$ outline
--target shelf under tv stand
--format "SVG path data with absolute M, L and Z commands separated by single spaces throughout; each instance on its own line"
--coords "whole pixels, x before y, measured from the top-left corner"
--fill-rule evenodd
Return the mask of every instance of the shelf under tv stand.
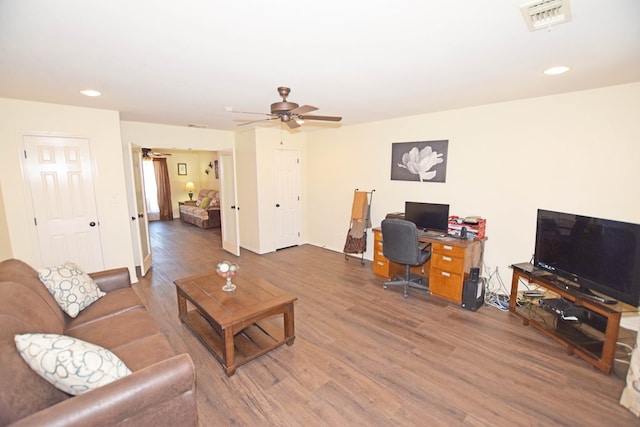
M 524 325 L 531 325 L 565 347 L 569 355 L 577 355 L 605 373 L 610 373 L 613 367 L 621 315 L 623 311 L 630 311 L 635 309 L 621 302 L 614 305 L 596 301 L 583 294 L 565 286 L 562 279 L 550 274 L 540 274 L 516 268 L 514 264 L 513 271 L 509 311 L 522 319 Z M 541 298 L 562 298 L 572 303 L 581 313 L 578 320 L 563 320 L 561 316 L 545 309 L 539 303 Z M 525 297 L 522 291 L 518 290 L 521 279 L 529 283 L 529 287 L 536 287 L 545 293 L 542 297 Z

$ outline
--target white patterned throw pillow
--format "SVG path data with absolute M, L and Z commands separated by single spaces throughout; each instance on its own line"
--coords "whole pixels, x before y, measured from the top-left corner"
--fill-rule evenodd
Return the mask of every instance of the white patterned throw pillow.
M 17 334 L 14 338 L 18 350 L 21 356 L 33 370 L 60 390 L 73 395 L 78 395 L 107 384 L 132 373 L 121 360 L 112 352 L 97 345 L 67 336 L 55 334 L 35 334 Z
M 83 272 L 78 266 L 70 262 L 54 267 L 43 268 L 38 271 L 40 279 L 57 302 L 62 309 L 70 316 L 74 318 L 85 308 L 105 295 L 89 275 Z

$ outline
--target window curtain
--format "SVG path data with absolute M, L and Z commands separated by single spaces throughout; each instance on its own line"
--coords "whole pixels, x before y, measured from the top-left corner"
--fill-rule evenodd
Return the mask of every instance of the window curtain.
M 143 176 L 145 199 L 147 215 L 147 219 L 150 221 L 154 221 L 159 220 L 159 209 L 157 195 L 157 189 L 156 180 L 153 162 L 151 158 L 144 157 L 142 162 Z
M 165 158 L 154 158 L 153 162 L 156 180 L 157 190 L 157 195 L 159 210 L 159 220 L 173 220 L 173 213 L 171 195 L 170 184 L 167 163 Z

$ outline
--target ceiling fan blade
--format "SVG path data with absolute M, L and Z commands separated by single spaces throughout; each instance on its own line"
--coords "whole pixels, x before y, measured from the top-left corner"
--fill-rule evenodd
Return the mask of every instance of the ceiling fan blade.
M 232 111 L 232 113 L 248 114 L 259 115 L 273 116 L 273 114 L 269 113 L 250 112 L 241 111 Z
M 290 120 L 285 122 L 291 130 L 292 129 L 298 128 L 301 126 L 293 119 Z
M 273 120 L 275 118 L 271 117 L 270 118 L 257 120 L 247 121 L 246 122 L 237 124 L 237 126 L 243 126 L 260 122 L 269 121 Z
M 342 117 L 334 116 L 328 116 L 308 115 L 299 115 L 299 119 L 300 118 L 304 120 L 314 120 L 329 121 L 333 121 L 337 122 L 342 120 Z
M 290 111 L 289 113 L 294 114 L 298 114 L 298 115 L 317 110 L 319 108 L 312 106 L 308 105 L 304 105 Z

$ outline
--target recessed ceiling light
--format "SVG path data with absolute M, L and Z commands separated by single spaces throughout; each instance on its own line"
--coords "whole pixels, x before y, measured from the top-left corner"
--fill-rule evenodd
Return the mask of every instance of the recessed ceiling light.
M 235 107 L 230 106 L 226 106 L 225 105 L 224 110 L 228 112 L 232 112 L 234 108 Z
M 544 71 L 544 74 L 551 75 L 556 75 L 564 73 L 570 70 L 570 67 L 566 66 L 556 66 L 548 69 Z
M 101 96 L 101 92 L 100 92 L 96 90 L 86 89 L 88 90 L 82 90 L 81 93 L 86 96 L 93 97 Z

